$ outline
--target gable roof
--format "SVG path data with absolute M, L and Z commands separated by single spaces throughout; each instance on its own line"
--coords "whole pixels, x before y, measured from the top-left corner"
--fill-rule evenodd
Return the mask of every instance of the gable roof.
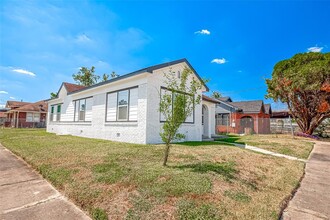
M 263 105 L 263 101 L 261 100 L 258 100 L 254 101 L 246 101 L 236 102 L 232 102 L 229 104 L 240 109 L 245 113 L 259 113 L 262 109 Z
M 217 98 L 217 99 L 224 102 L 232 102 L 232 99 L 228 96 L 224 97 Z
M 209 97 L 205 95 L 202 95 L 202 100 L 208 101 L 213 103 L 217 103 L 216 104 L 221 102 L 216 99 Z
M 9 109 L 17 108 L 23 106 L 27 104 L 32 104 L 29 102 L 13 101 L 7 101 L 6 106 L 6 108 L 11 108 Z
M 199 75 L 191 65 L 186 58 L 182 58 L 184 59 L 181 59 L 169 62 L 156 65 L 148 67 L 129 73 L 112 79 L 102 82 L 96 84 L 91 86 L 82 88 L 71 92 L 68 91 L 68 94 L 71 94 L 83 91 L 100 86 L 117 81 L 131 77 L 136 75 L 141 74 L 146 72 L 151 73 L 155 70 L 170 66 L 184 62 L 188 65 L 188 66 L 194 73 L 197 77 L 202 83 L 208 92 L 209 90 L 209 89 L 205 84 L 201 77 Z
M 75 91 L 80 90 L 84 88 L 86 88 L 86 86 L 69 83 L 65 82 L 63 84 L 65 87 L 68 93 L 70 93 Z
M 267 114 L 272 114 L 272 112 L 271 105 L 269 104 L 264 104 L 265 112 Z

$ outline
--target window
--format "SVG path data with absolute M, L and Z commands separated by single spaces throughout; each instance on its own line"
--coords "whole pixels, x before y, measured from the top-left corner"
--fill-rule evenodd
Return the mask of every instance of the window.
M 50 117 L 50 121 L 60 121 L 61 117 L 61 105 L 63 104 L 55 104 L 57 105 L 52 105 L 51 108 Z M 35 123 L 37 119 L 39 123 L 40 121 L 40 115 L 38 112 L 39 116 L 34 116 L 37 117 L 34 119 Z M 55 110 L 56 108 L 56 112 L 55 114 Z M 38 117 L 38 119 L 36 118 Z
M 229 125 L 229 114 L 217 114 L 216 117 L 216 125 Z
M 138 102 L 138 89 L 139 88 L 136 87 L 123 90 L 108 93 L 107 96 L 106 118 L 106 121 L 137 121 L 137 116 L 138 108 L 137 110 Z
M 57 110 L 56 121 L 60 121 L 61 115 L 61 105 L 59 105 L 61 104 L 57 105 Z
M 118 101 L 117 108 L 118 106 L 117 112 L 118 110 L 117 119 L 119 121 L 127 121 L 128 119 L 128 100 L 129 90 L 126 90 L 118 92 Z
M 40 122 L 40 113 L 34 113 L 33 116 L 33 122 Z
M 178 78 L 180 79 L 181 77 L 181 72 L 179 70 L 177 73 Z
M 79 111 L 78 115 L 79 113 L 78 119 L 79 117 L 79 121 L 84 121 L 85 119 L 85 112 L 86 108 L 85 110 L 86 104 L 86 100 L 84 99 L 82 100 L 80 100 L 79 103 Z
M 54 111 L 54 105 L 52 105 L 51 108 L 50 121 L 53 121 Z
M 93 97 L 88 97 L 90 98 L 79 99 L 81 100 L 75 100 L 74 103 L 75 110 L 74 117 L 74 121 L 91 121 L 92 117 L 92 113 Z
M 172 103 L 174 103 L 176 101 L 182 101 L 184 102 L 193 103 L 194 99 L 194 95 L 188 94 L 181 92 L 171 91 L 165 88 L 161 88 L 161 97 L 166 94 L 168 94 L 170 93 L 172 97 Z M 186 121 L 185 119 L 184 123 L 194 123 L 194 112 L 195 110 L 194 106 L 189 106 L 189 109 L 191 109 L 191 114 L 187 116 Z M 179 113 L 180 109 L 178 110 L 174 109 L 172 105 L 172 114 L 183 114 L 181 113 L 183 112 Z M 166 120 L 164 115 L 160 113 L 160 121 L 163 122 Z M 188 105 L 186 108 L 187 111 L 188 107 Z
M 26 113 L 26 122 L 40 122 L 40 113 Z
M 27 113 L 26 116 L 26 122 L 33 122 L 33 113 Z

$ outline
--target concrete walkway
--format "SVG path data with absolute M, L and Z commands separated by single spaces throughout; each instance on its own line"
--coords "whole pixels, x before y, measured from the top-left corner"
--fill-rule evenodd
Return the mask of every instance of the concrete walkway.
M 282 219 L 287 220 L 294 220 L 298 219 L 309 220 L 319 220 L 330 219 L 330 143 L 322 142 L 317 142 L 314 147 L 309 159 L 306 164 L 305 171 L 305 175 L 301 183 L 301 185 L 286 209 L 283 214 Z
M 274 156 L 279 157 L 285 158 L 291 160 L 297 160 L 302 162 L 306 162 L 306 160 L 291 156 L 283 154 L 277 153 L 260 148 L 253 146 L 247 145 L 246 143 L 245 145 L 241 144 L 234 143 L 230 143 L 222 141 L 215 141 L 218 142 L 226 144 L 231 144 L 231 145 L 245 149 L 246 149 L 261 153 Z
M 33 220 L 37 219 L 58 220 L 89 220 L 90 218 L 82 211 L 69 201 L 62 195 L 50 184 L 45 180 L 22 160 L 18 158 L 0 144 L 0 220 L 12 220 L 16 219 Z

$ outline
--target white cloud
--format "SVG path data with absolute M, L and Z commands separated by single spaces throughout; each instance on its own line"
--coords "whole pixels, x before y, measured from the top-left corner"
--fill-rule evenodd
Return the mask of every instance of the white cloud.
M 196 33 L 194 34 L 208 35 L 210 35 L 211 34 L 209 30 L 205 29 L 203 29 L 199 31 L 194 32 Z
M 33 76 L 33 77 L 37 75 L 32 72 L 22 69 L 13 69 L 12 71 L 23 74 Z
M 0 104 L 0 109 L 3 108 L 5 108 L 5 104 Z
M 8 94 L 8 92 L 6 91 L 0 91 L 0 94 Z
M 216 58 L 212 60 L 211 63 L 222 64 L 227 63 L 225 62 L 229 62 L 224 58 L 222 58 L 218 59 L 220 58 Z
M 12 97 L 8 97 L 11 99 L 15 99 L 17 98 L 10 96 Z
M 321 52 L 323 48 L 324 47 L 313 46 L 315 47 L 311 47 L 307 49 L 309 52 Z
M 80 43 L 84 43 L 92 41 L 91 40 L 87 35 L 83 34 L 79 35 L 78 35 L 76 39 L 77 42 Z

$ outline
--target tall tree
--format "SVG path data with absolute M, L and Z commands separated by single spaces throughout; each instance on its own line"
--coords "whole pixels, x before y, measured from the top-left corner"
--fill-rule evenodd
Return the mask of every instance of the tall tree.
M 300 53 L 289 59 L 280 61 L 275 66 L 272 75 L 272 79 L 267 79 L 268 90 L 267 98 L 272 98 L 276 101 L 287 103 L 289 110 L 302 131 L 307 134 L 312 134 L 316 127 L 324 120 L 330 117 L 330 53 Z
M 80 85 L 89 86 L 93 85 L 97 83 L 100 77 L 101 76 L 96 75 L 95 72 L 95 67 L 93 66 L 89 69 L 86 67 L 81 67 L 78 73 L 72 75 L 74 80 Z
M 109 76 L 113 79 L 120 76 L 119 74 L 118 74 L 114 71 L 112 71 L 111 75 Z
M 194 77 L 190 77 L 193 73 L 191 69 L 185 68 L 181 75 L 180 79 L 177 78 L 176 72 L 169 71 L 168 73 L 164 73 L 165 78 L 165 82 L 167 89 L 161 96 L 159 111 L 164 116 L 165 121 L 162 127 L 160 134 L 162 140 L 165 144 L 165 149 L 164 156 L 163 165 L 166 166 L 167 162 L 172 141 L 177 140 L 183 139 L 185 135 L 178 132 L 178 130 L 182 124 L 182 123 L 186 121 L 187 117 L 193 114 L 194 106 L 200 103 L 201 99 L 201 95 L 196 95 L 198 91 L 202 88 L 202 84 L 200 81 L 196 81 Z
M 52 99 L 57 97 L 57 93 L 51 92 L 50 95 L 51 100 Z
M 102 77 L 102 82 L 104 82 L 108 80 L 109 80 L 110 76 L 108 74 L 104 73 Z
M 219 91 L 213 91 L 212 93 L 212 97 L 217 99 L 223 96 L 221 94 Z

